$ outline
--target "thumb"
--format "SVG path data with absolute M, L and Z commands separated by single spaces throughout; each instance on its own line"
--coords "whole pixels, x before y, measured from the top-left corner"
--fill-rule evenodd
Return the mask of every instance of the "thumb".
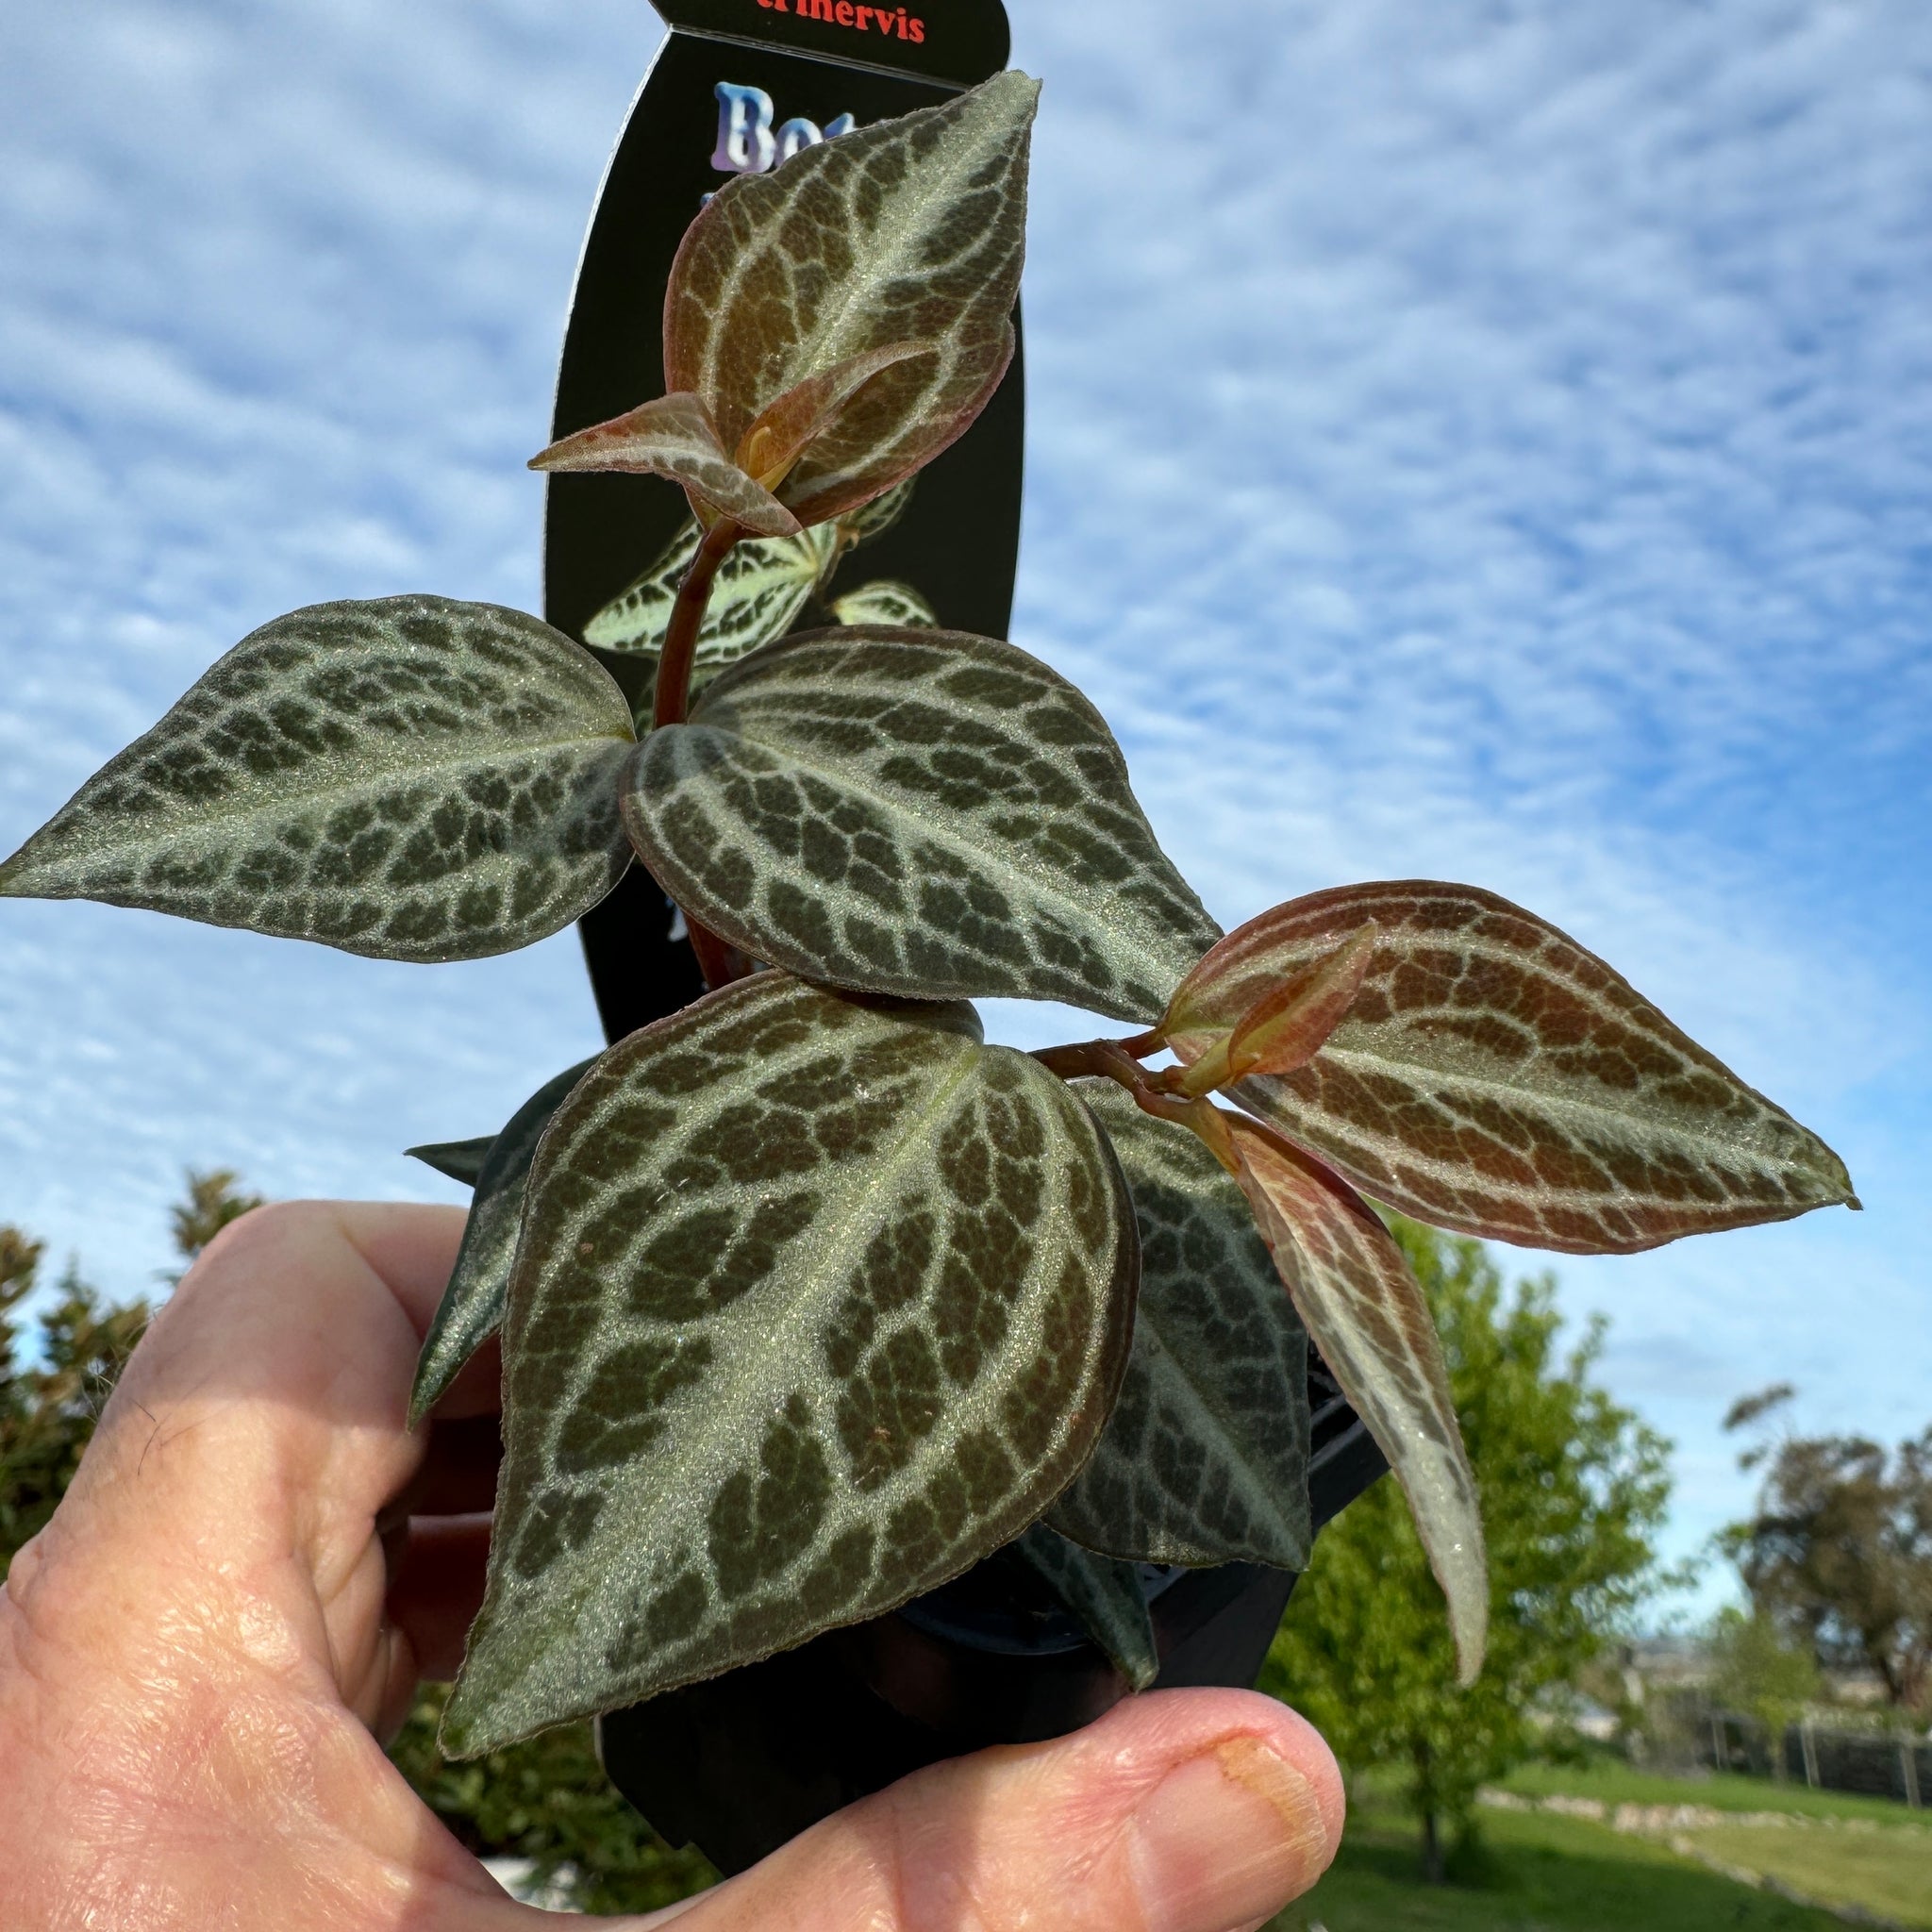
M 1047 1743 L 1000 1748 L 927 1769 L 818 1825 L 756 1867 L 676 1912 L 676 1932 L 1229 1932 L 1257 1924 L 1314 1884 L 1333 1858 L 1343 1821 L 1342 1785 L 1331 1753 L 1307 1723 L 1271 1699 L 1241 1690 L 1173 1690 L 1129 1699 L 1081 1733 Z

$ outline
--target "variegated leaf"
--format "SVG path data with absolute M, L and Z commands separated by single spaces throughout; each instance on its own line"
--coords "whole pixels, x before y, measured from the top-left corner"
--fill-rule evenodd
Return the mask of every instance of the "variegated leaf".
M 696 664 L 702 668 L 736 660 L 788 632 L 836 559 L 838 526 L 823 524 L 791 537 L 741 541 L 727 555 L 717 574 L 697 645 Z M 593 616 L 583 631 L 586 642 L 613 651 L 655 655 L 660 651 L 678 591 L 703 539 L 695 520 L 686 523 L 649 571 Z
M 417 1426 L 476 1351 L 502 1324 L 529 1171 L 542 1133 L 557 1110 L 593 1062 L 585 1060 L 546 1083 L 516 1113 L 491 1143 L 476 1177 L 475 1197 L 454 1269 L 421 1351 L 409 1409 L 409 1426 Z
M 528 467 L 547 473 L 609 472 L 660 475 L 682 485 L 696 510 L 701 506 L 760 535 L 796 534 L 800 522 L 730 457 L 703 401 L 695 395 L 675 392 L 558 440 L 531 459 Z
M 1203 1143 L 1185 1128 L 1150 1117 L 1112 1082 L 1087 1080 L 1075 1089 L 1108 1134 L 1134 1200 L 1142 1257 L 1133 1349 L 1119 1400 L 1093 1457 L 1047 1514 L 1051 1526 L 1088 1549 L 1126 1559 L 1203 1566 L 1240 1559 L 1296 1570 L 1306 1568 L 1310 1534 L 1307 1477 L 1309 1448 L 1306 1333 L 1240 1188 Z
M 938 1585 L 1020 1533 L 1072 1477 L 1103 1426 L 1128 1353 L 1137 1257 L 1131 1205 L 1106 1139 L 1075 1097 L 1027 1056 L 983 1045 L 970 1008 L 859 1004 L 765 972 L 632 1036 L 604 1056 L 553 1121 L 533 1170 L 505 1334 L 507 1450 L 488 1593 L 443 1730 L 446 1746 L 467 1757 L 552 1724 L 638 1701 L 886 1610 Z
M 630 863 L 617 808 L 617 775 L 635 733 L 621 690 L 584 649 L 533 617 L 501 608 L 417 595 L 313 607 L 273 621 L 223 657 L 154 728 L 109 762 L 0 870 L 0 895 L 97 899 L 405 961 L 458 960 L 508 952 L 557 932 L 604 898 Z
M 896 342 L 866 350 L 804 380 L 768 405 L 747 429 L 738 453 L 738 463 L 766 488 L 776 488 L 805 452 L 825 436 L 864 388 L 887 370 L 915 358 L 939 354 L 941 344 L 926 342 Z
M 863 585 L 833 601 L 829 611 L 838 625 L 847 626 L 872 625 L 903 628 L 938 628 L 938 615 L 921 593 L 909 585 L 893 580 L 877 580 Z
M 406 1150 L 406 1157 L 416 1159 L 461 1185 L 475 1189 L 495 1138 L 491 1136 L 458 1142 L 426 1144 Z
M 1318 1055 L 1297 1072 L 1241 1083 L 1233 1097 L 1327 1161 L 1374 1197 L 1421 1220 L 1467 1234 L 1574 1253 L 1641 1251 L 1692 1233 L 1786 1219 L 1829 1204 L 1857 1205 L 1844 1165 L 1822 1141 L 1682 1033 L 1606 963 L 1533 914 L 1478 889 L 1423 881 L 1336 888 L 1271 910 L 1231 934 L 1203 966 L 1200 1009 L 1171 1040 L 1183 1061 L 1209 1050 L 1216 1026 L 1246 1010 L 1268 986 L 1296 973 L 1372 919 L 1380 933 L 1362 991 Z
M 1047 1585 L 1136 1691 L 1149 1689 L 1158 1674 L 1160 1664 L 1155 1632 L 1137 1566 L 1094 1554 L 1060 1536 L 1042 1523 L 1029 1527 L 1012 1548 Z
M 1251 1075 L 1274 1075 L 1298 1070 L 1319 1051 L 1355 1003 L 1374 955 L 1379 928 L 1371 920 L 1340 944 L 1297 973 L 1277 981 L 1225 1032 L 1208 1020 L 1201 1035 L 1214 1041 L 1180 1074 L 1180 1091 L 1191 1099 L 1229 1088 Z M 1198 1010 L 1204 992 L 1212 1003 L 1213 975 L 1203 969 L 1222 957 L 1218 946 L 1182 985 L 1156 1034 L 1160 1038 L 1189 1030 L 1189 1017 Z
M 917 474 L 908 476 L 883 493 L 841 514 L 839 520 L 839 527 L 849 546 L 862 545 L 884 534 L 896 525 L 909 504 L 917 487 Z
M 1444 1591 L 1463 1684 L 1474 1681 L 1486 1644 L 1490 1590 L 1478 1498 L 1452 1401 L 1441 1349 L 1423 1290 L 1384 1224 L 1350 1188 L 1278 1136 L 1256 1123 L 1229 1115 L 1242 1192 L 1320 1355 L 1401 1482 L 1433 1571 Z
M 929 461 L 965 431 L 995 390 L 1014 351 L 1012 318 L 1024 252 L 1027 158 L 1039 84 L 1010 71 L 942 105 L 858 129 L 799 153 L 772 173 L 727 181 L 688 232 L 673 270 L 664 327 L 668 384 L 706 399 L 725 446 L 734 449 L 759 414 L 786 391 L 871 349 L 908 341 L 933 341 L 938 353 L 901 363 L 874 378 L 783 481 L 775 493 L 808 525 L 859 506 Z
M 1219 932 L 1158 846 L 1129 789 L 1124 758 L 1098 713 L 1070 683 L 1011 644 L 953 632 L 863 628 L 798 634 L 724 671 L 695 701 L 688 724 L 652 732 L 625 778 L 625 813 L 635 845 L 678 905 L 749 955 L 832 985 L 905 997 L 1002 995 L 1058 1000 L 1146 1024 Z

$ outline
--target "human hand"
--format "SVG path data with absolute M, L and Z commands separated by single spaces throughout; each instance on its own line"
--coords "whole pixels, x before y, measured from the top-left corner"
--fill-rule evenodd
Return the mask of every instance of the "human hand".
M 258 1209 L 222 1234 L 164 1308 L 128 1366 L 59 1513 L 13 1561 L 0 1615 L 0 1859 L 9 1932 L 516 1932 L 541 1916 L 508 1899 L 417 1798 L 376 1742 L 407 1713 L 418 1676 L 453 1674 L 482 1586 L 491 1495 L 498 1362 L 492 1348 L 458 1379 L 429 1430 L 410 1435 L 403 1422 L 417 1348 L 453 1263 L 464 1216 L 445 1208 L 302 1204 Z M 1325 1870 L 1340 1834 L 1343 1797 L 1332 1758 L 1308 1725 L 1268 1698 L 1235 1690 L 1188 1690 L 1133 1698 L 1078 1735 L 937 1765 L 820 1824 L 748 1873 L 638 1927 L 678 1917 L 684 1932 L 1216 1932 L 1256 1925 Z

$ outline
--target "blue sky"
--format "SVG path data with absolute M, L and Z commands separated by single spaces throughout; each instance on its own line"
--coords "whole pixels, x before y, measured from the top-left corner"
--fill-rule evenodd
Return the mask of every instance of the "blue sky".
M 1716 1421 L 1737 1392 L 1790 1377 L 1806 1424 L 1900 1436 L 1928 1420 L 1932 1302 L 1921 1174 L 1932 1161 L 1932 15 L 1901 0 L 1285 0 L 1079 7 L 1016 0 L 1016 61 L 1045 77 L 1028 282 L 1031 459 L 1016 639 L 1084 683 L 1114 722 L 1162 839 L 1225 923 L 1326 883 L 1419 874 L 1483 883 L 1553 917 L 1847 1157 L 1869 1208 L 1612 1261 L 1559 1263 L 1566 1307 L 1611 1315 L 1610 1383 L 1680 1443 L 1673 1549 L 1685 1552 L 1748 1500 Z M 422 0 L 405 12 L 371 0 L 100 0 L 0 14 L 0 847 L 10 847 L 257 623 L 301 603 L 419 589 L 536 607 L 540 495 L 522 460 L 543 441 L 563 304 L 605 154 L 659 34 L 644 0 Z M 127 1291 L 165 1261 L 165 1210 L 184 1164 L 225 1162 L 269 1191 L 457 1197 L 393 1150 L 489 1129 L 596 1037 L 573 937 L 477 966 L 408 969 L 105 908 L 0 905 L 0 1208 Z M 1052 1016 L 1003 1009 L 1008 1037 L 1041 1043 Z

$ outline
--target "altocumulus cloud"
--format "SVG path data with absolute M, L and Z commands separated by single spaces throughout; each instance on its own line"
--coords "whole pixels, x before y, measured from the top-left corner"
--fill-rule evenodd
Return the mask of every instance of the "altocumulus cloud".
M 1781 4 L 1433 7 L 1427 0 L 1120 0 L 1102 10 L 1014 0 L 1018 60 L 1046 77 L 1028 302 L 1033 451 L 1017 638 L 1084 681 L 1117 724 L 1162 835 L 1225 921 L 1324 882 L 1415 874 L 1476 879 L 1548 912 L 1841 1148 L 1872 1210 L 1561 1272 L 1570 1307 L 1613 1312 L 1615 1383 L 1685 1441 L 1680 1548 L 1739 1504 L 1713 1423 L 1739 1389 L 1793 1374 L 1817 1422 L 1898 1431 L 1923 1421 L 1927 1292 L 1911 1216 L 1932 1145 L 1926 1033 L 1932 463 L 1929 21 L 1907 8 Z M 606 147 L 658 34 L 642 0 L 422 4 L 122 4 L 13 11 L 0 30 L 0 843 L 12 843 L 255 623 L 304 602 L 414 588 L 535 605 L 538 497 L 520 462 L 542 438 L 562 301 Z M 182 1162 L 227 1160 L 274 1191 L 426 1193 L 391 1149 L 487 1127 L 594 1038 L 572 941 L 483 966 L 412 971 L 94 908 L 10 906 L 0 923 L 0 1205 L 128 1286 L 158 1258 L 162 1207 Z M 1002 1011 L 1013 1038 L 1045 1038 L 1046 1015 Z

